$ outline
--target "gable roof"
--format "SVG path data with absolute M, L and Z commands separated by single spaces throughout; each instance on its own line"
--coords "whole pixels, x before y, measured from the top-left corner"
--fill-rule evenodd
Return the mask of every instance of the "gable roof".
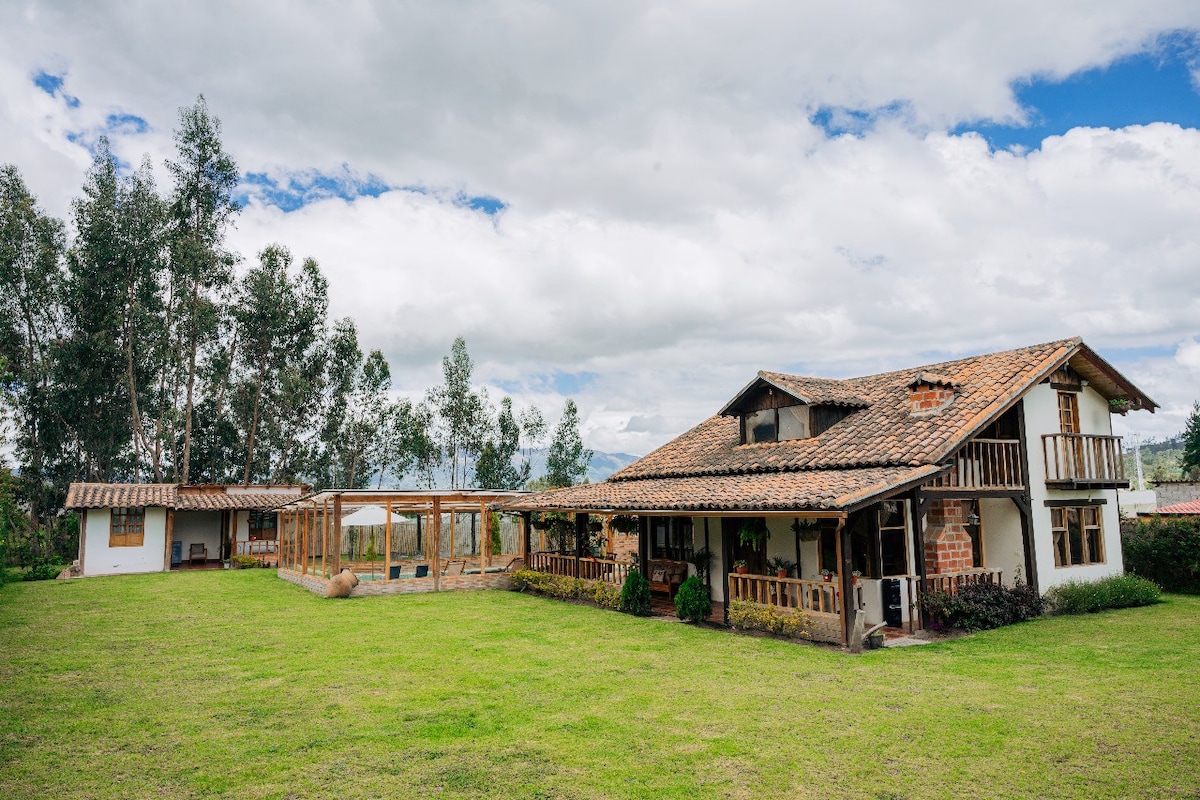
M 721 511 L 850 510 L 873 499 L 889 496 L 935 477 L 948 456 L 1019 401 L 1032 388 L 1067 363 L 1108 399 L 1120 398 L 1152 411 L 1156 404 L 1076 337 L 1042 344 L 840 381 L 761 371 L 720 412 L 602 482 L 539 493 L 501 504 L 504 508 L 594 511 Z M 839 405 L 851 409 L 848 415 L 813 438 L 742 444 L 737 410 L 753 405 L 753 394 L 772 387 L 812 405 Z M 910 400 L 913 386 L 928 383 L 954 389 L 954 401 L 935 414 L 912 414 Z
M 137 484 L 71 483 L 64 506 L 71 509 L 126 507 L 159 507 L 185 510 L 268 510 L 297 499 L 303 492 L 303 486 L 265 486 L 244 490 L 239 487 L 210 486 L 200 487 L 182 486 L 175 484 Z
M 867 403 L 816 437 L 741 445 L 738 418 L 717 414 L 609 478 L 615 482 L 649 478 L 741 474 L 818 469 L 837 469 L 934 464 L 943 460 L 978 431 L 1002 414 L 1030 389 L 1068 361 L 1082 374 L 1104 377 L 1106 390 L 1152 410 L 1157 405 L 1076 338 L 857 378 L 837 381 L 764 373 L 776 385 L 798 387 L 840 385 L 836 392 L 826 387 L 823 397 L 860 398 Z M 956 388 L 955 401 L 938 414 L 920 417 L 910 414 L 910 385 L 933 377 Z

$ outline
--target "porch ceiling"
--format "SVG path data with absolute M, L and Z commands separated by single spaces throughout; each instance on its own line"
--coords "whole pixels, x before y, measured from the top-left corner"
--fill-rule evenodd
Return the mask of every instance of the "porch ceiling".
M 842 470 L 817 470 L 756 474 L 656 478 L 588 484 L 515 498 L 496 504 L 500 510 L 519 511 L 652 512 L 656 511 L 767 512 L 845 511 L 877 497 L 924 482 L 943 470 L 935 464 L 916 467 L 880 467 Z

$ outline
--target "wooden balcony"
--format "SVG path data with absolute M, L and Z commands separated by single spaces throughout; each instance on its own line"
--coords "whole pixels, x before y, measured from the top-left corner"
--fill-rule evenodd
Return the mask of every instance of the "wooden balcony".
M 1049 434 L 1042 436 L 1044 461 L 1047 486 L 1055 488 L 1081 489 L 1128 488 L 1129 482 L 1125 475 L 1121 455 L 1121 437 L 1083 434 Z
M 966 443 L 955 455 L 949 472 L 929 484 L 929 487 L 941 491 L 953 491 L 958 490 L 975 493 L 982 491 L 1017 491 L 1025 489 L 1026 481 L 1019 441 L 1003 439 L 975 439 Z

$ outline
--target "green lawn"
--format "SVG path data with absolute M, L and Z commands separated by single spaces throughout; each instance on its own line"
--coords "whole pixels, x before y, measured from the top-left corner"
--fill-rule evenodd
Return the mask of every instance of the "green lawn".
M 1171 596 L 1160 606 L 1072 618 L 1053 618 L 928 646 L 850 654 L 639 618 L 512 593 L 492 592 L 322 600 L 263 571 L 185 573 L 8 585 L 0 593 L 0 800 L 30 797 L 192 797 L 196 796 L 384 798 L 414 796 L 525 797 L 1197 797 L 1200 790 L 1200 598 Z

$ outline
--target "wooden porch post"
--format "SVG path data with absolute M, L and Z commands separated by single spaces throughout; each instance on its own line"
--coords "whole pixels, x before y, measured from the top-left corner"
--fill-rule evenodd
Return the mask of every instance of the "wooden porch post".
M 322 577 L 327 578 L 332 577 L 329 573 L 329 526 L 328 497 L 323 501 L 322 508 L 322 554 L 321 573 Z
M 854 622 L 853 615 L 857 615 L 856 600 L 853 595 L 851 546 L 849 529 L 846 524 L 846 519 L 842 518 L 838 520 L 836 536 L 839 573 L 839 582 L 842 600 L 841 604 L 843 635 L 842 645 L 849 645 Z
M 174 518 L 174 508 L 167 507 L 166 512 L 165 543 L 164 564 L 164 571 L 169 571 L 171 566 L 170 561 L 172 546 Z
M 924 540 L 925 522 L 928 508 L 929 500 L 922 497 L 919 487 L 913 490 L 911 502 L 912 509 L 913 543 L 918 580 L 917 587 L 917 596 L 924 590 L 926 575 L 926 570 Z M 916 624 L 921 630 L 926 627 L 925 613 L 918 602 L 916 607 L 917 613 Z M 910 603 L 917 598 L 909 598 Z
M 432 501 L 432 520 L 430 537 L 432 554 L 432 571 L 434 579 L 434 591 L 440 591 L 440 578 L 441 566 L 440 561 L 441 539 L 441 513 L 440 498 L 434 497 Z
M 457 531 L 456 526 L 456 512 L 452 509 L 450 512 L 450 550 L 449 557 L 452 561 L 455 557 L 455 544 Z
M 1019 498 L 1012 498 L 1020 511 L 1022 531 L 1022 539 L 1025 552 L 1026 582 L 1035 592 L 1039 592 L 1039 578 L 1037 568 L 1035 541 L 1032 522 L 1032 512 L 1030 492 L 1030 480 L 1029 457 L 1026 440 L 1026 432 L 1023 399 L 1016 404 L 1018 424 L 1019 450 L 1023 472 L 1023 495 Z
M 587 527 L 589 518 L 587 513 L 576 512 L 574 521 L 575 523 L 575 566 L 574 574 L 577 579 L 580 575 L 580 561 L 588 533 Z
M 650 548 L 649 547 L 649 517 L 645 514 L 639 514 L 638 519 L 638 533 L 639 537 L 638 548 L 638 568 L 644 577 L 647 575 Z

